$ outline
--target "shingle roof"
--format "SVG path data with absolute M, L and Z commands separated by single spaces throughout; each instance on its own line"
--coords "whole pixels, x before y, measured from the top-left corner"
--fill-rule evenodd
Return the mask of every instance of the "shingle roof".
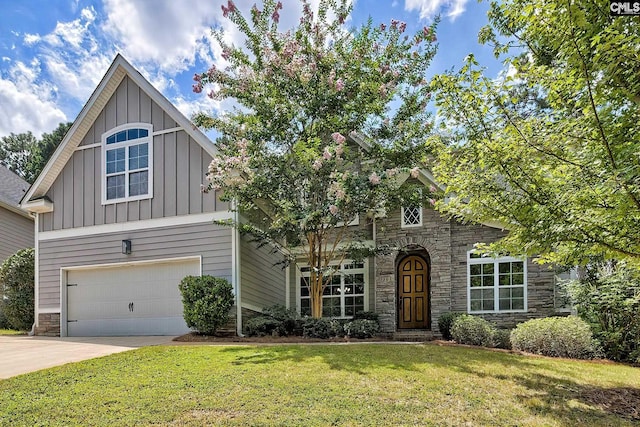
M 0 163 L 0 203 L 10 206 L 14 208 L 19 208 L 19 203 L 26 192 L 31 185 L 5 166 Z

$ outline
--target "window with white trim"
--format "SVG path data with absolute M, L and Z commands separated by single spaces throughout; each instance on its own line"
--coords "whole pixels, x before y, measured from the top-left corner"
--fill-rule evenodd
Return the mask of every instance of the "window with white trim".
M 504 257 L 494 258 L 469 251 L 468 256 L 467 270 L 468 280 L 468 312 L 474 313 L 517 312 L 523 312 L 527 310 L 527 268 L 525 259 L 513 257 Z
M 367 311 L 367 298 L 366 291 L 368 279 L 367 262 L 353 262 L 347 261 L 332 275 L 330 283 L 326 285 L 323 294 L 323 317 L 338 318 L 347 318 L 352 317 L 359 311 Z M 300 266 L 298 274 L 298 290 L 299 306 L 301 315 L 311 315 L 311 308 L 309 286 L 311 268 L 307 266 Z
M 417 227 L 422 226 L 422 206 L 411 206 L 409 207 L 402 207 L 401 212 L 402 219 L 401 226 L 402 228 L 411 227 Z
M 136 123 L 117 127 L 102 135 L 102 203 L 106 204 L 151 198 L 153 194 L 152 139 L 152 124 Z

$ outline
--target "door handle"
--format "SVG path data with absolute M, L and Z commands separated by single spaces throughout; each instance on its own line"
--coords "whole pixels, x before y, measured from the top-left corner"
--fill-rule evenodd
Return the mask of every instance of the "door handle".
M 128 305 L 129 311 L 132 312 L 134 311 L 134 303 L 132 302 L 131 301 Z

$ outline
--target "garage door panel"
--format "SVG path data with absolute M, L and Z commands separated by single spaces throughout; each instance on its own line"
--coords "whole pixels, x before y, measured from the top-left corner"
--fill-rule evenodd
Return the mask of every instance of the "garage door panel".
M 199 275 L 200 269 L 199 260 L 182 261 L 176 262 L 165 262 L 131 265 L 113 266 L 102 268 L 71 270 L 67 272 L 67 310 L 68 328 L 67 332 L 69 336 L 130 335 L 174 335 L 190 331 L 183 319 L 183 308 L 178 284 L 185 275 Z

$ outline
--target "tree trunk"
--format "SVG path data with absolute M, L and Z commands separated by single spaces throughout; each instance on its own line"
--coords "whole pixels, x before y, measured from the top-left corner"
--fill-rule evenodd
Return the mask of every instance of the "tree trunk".
M 323 275 L 312 272 L 309 285 L 310 287 L 310 294 L 311 316 L 314 318 L 321 318 L 322 316 L 323 300 L 322 302 L 323 286 Z

